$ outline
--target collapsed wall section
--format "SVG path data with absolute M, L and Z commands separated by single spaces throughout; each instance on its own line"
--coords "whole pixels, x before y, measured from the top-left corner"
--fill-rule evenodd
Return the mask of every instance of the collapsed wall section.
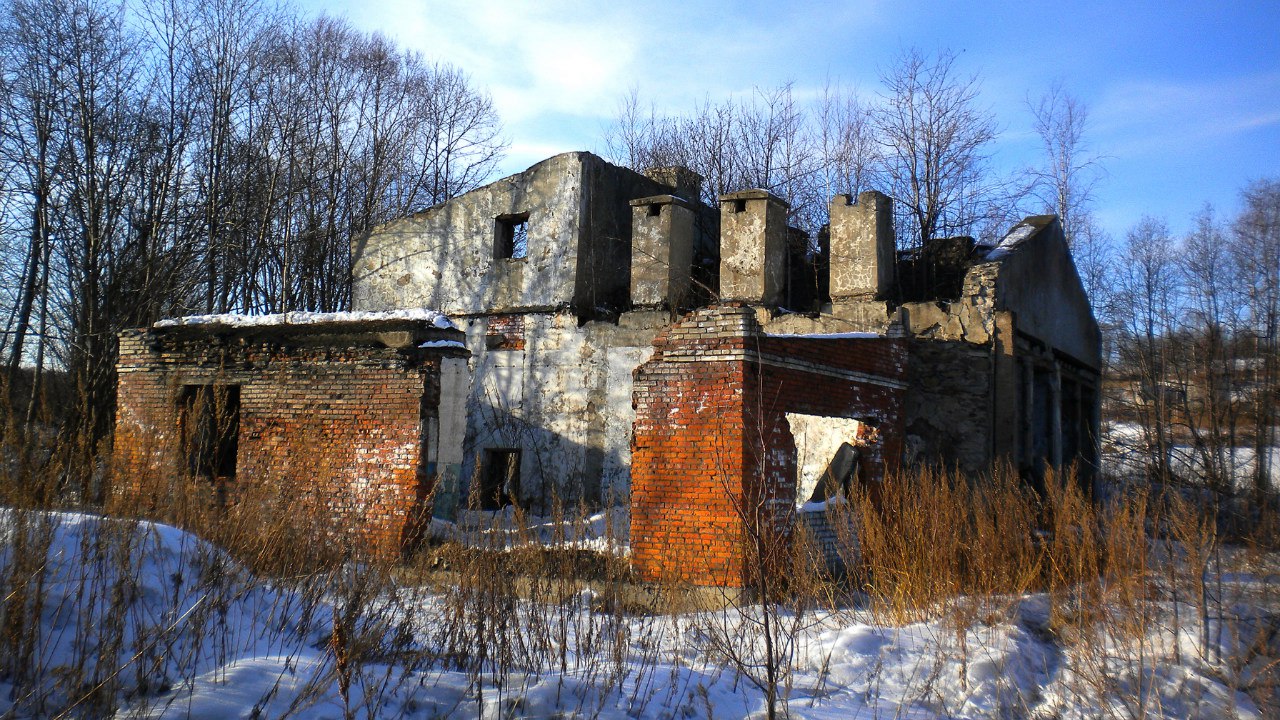
M 857 482 L 877 483 L 902 454 L 902 412 L 906 350 L 900 339 L 849 335 L 767 336 L 762 333 L 753 308 L 743 305 L 722 305 L 694 312 L 657 338 L 654 357 L 635 373 L 636 422 L 632 454 L 632 564 L 641 579 L 708 585 L 750 585 L 752 569 L 761 563 L 760 548 L 769 549 L 770 563 L 779 558 L 805 498 L 796 498 L 798 447 L 787 414 L 830 417 L 834 426 L 853 419 L 875 431 L 850 442 L 863 441 Z
M 116 491 L 145 507 L 171 501 L 171 493 L 206 488 L 205 497 L 184 498 L 198 503 L 237 503 L 247 498 L 284 500 L 316 513 L 316 521 L 330 523 L 336 540 L 363 543 L 381 552 L 394 553 L 413 540 L 435 477 L 458 472 L 462 417 L 454 407 L 465 392 L 465 358 L 460 332 L 403 323 L 366 332 L 354 327 L 266 328 L 160 328 L 124 332 L 120 338 L 118 405 L 115 443 Z

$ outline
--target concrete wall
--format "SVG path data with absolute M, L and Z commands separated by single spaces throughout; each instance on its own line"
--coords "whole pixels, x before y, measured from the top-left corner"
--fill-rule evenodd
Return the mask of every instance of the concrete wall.
M 1094 370 L 1101 369 L 1101 339 L 1100 332 L 1059 223 L 1053 216 L 1039 216 L 1026 219 L 1011 231 L 1005 248 L 998 247 L 999 275 L 995 290 L 998 309 L 1015 312 L 1019 331 L 1033 336 Z M 1027 237 L 1009 242 L 1020 233 L 1028 231 Z
M 360 311 L 429 306 L 451 316 L 574 308 L 581 318 L 593 317 L 603 311 L 618 311 L 626 305 L 630 282 L 631 246 L 630 199 L 660 194 L 668 190 L 656 182 L 582 151 L 554 156 L 524 171 L 408 217 L 386 223 L 353 243 L 353 309 Z M 528 213 L 528 252 L 524 259 L 495 258 L 496 222 L 500 217 Z

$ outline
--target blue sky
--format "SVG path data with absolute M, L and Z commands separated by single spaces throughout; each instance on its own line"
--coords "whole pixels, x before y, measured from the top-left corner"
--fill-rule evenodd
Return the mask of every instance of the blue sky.
M 981 78 L 981 100 L 995 113 L 1002 131 L 995 150 L 997 164 L 1009 170 L 1035 161 L 1037 148 L 1025 102 L 1058 81 L 1089 107 L 1093 150 L 1103 157 L 1107 174 L 1096 188 L 1095 212 L 1105 228 L 1118 237 L 1145 213 L 1165 218 L 1176 233 L 1188 229 L 1190 215 L 1209 202 L 1226 214 L 1236 210 L 1238 190 L 1249 180 L 1280 175 L 1280 0 L 1232 2 L 932 2 L 863 0 L 829 3 L 655 1 L 606 4 L 570 1 L 396 0 L 366 4 L 357 0 L 305 0 L 301 8 L 344 16 L 363 29 L 380 31 L 431 58 L 453 62 L 492 94 L 512 145 L 503 172 L 515 172 L 551 154 L 573 149 L 603 150 L 604 129 L 626 91 L 634 86 L 660 109 L 679 113 L 705 97 L 717 101 L 790 80 L 800 96 L 818 92 L 830 78 L 872 98 L 878 89 L 878 74 L 906 47 L 931 52 L 946 48 L 958 53 L 958 69 Z

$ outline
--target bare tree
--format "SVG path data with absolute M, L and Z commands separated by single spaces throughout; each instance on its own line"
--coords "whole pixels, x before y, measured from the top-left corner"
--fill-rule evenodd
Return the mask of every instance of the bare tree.
M 881 74 L 882 91 L 879 103 L 871 113 L 884 160 L 879 184 L 895 199 L 895 208 L 900 212 L 899 235 L 906 243 L 921 244 L 936 236 L 971 234 L 993 210 L 1000 190 L 988 165 L 990 145 L 998 133 L 992 114 L 979 106 L 977 77 L 961 77 L 955 67 L 956 55 L 945 50 L 930 58 L 915 49 L 907 51 Z
M 1041 142 L 1044 155 L 1044 166 L 1029 170 L 1034 181 L 1033 192 L 1044 208 L 1049 209 L 1059 217 L 1069 244 L 1074 244 L 1080 227 L 1088 222 L 1088 212 L 1093 199 L 1093 192 L 1101 173 L 1100 158 L 1091 152 L 1088 143 L 1088 110 L 1085 104 L 1067 92 L 1060 83 L 1055 83 L 1034 103 L 1028 99 L 1027 104 L 1032 113 L 1035 131 Z
M 848 194 L 855 197 L 865 190 L 871 189 L 872 177 L 880 161 L 878 145 L 868 106 L 854 92 L 827 82 L 816 113 L 818 152 L 820 156 L 820 174 L 815 183 L 819 199 L 824 203 L 836 194 Z
M 1240 416 L 1240 387 L 1235 369 L 1237 344 L 1232 340 L 1240 331 L 1237 279 L 1231 266 L 1230 247 L 1224 230 L 1209 205 L 1195 217 L 1195 227 L 1187 237 L 1179 255 L 1188 308 L 1181 328 L 1169 340 L 1174 343 L 1179 361 L 1170 366 L 1178 384 L 1186 391 L 1179 396 L 1182 417 L 1207 485 L 1223 496 L 1234 493 L 1235 461 L 1234 450 Z
M 7 6 L 0 30 L 0 66 L 3 70 L 3 91 L 0 102 L 0 156 L 6 169 L 4 176 L 13 189 L 12 203 L 6 203 L 6 214 L 19 224 L 13 228 L 27 240 L 18 250 L 22 268 L 12 281 L 16 292 L 5 327 L 8 378 L 12 381 L 28 351 L 27 338 L 36 317 L 41 325 L 45 324 L 52 245 L 50 239 L 50 211 L 55 202 L 55 184 L 65 136 L 56 112 L 65 83 L 60 65 L 48 62 L 50 35 L 44 33 L 58 10 L 54 5 L 16 0 Z M 37 393 L 41 375 L 37 362 L 32 399 Z M 18 407 L 18 397 L 10 396 L 11 407 Z M 44 345 L 37 336 L 37 354 Z
M 1166 482 L 1171 478 L 1170 463 L 1172 413 L 1176 390 L 1167 383 L 1170 370 L 1170 344 L 1179 290 L 1173 238 L 1163 220 L 1145 217 L 1127 233 L 1124 247 L 1119 254 L 1114 305 L 1111 311 L 1116 323 L 1116 342 L 1120 365 L 1119 372 L 1131 379 L 1137 394 L 1131 400 L 1137 413 L 1149 454 L 1149 466 L 1155 479 Z
M 1255 454 L 1254 488 L 1259 495 L 1271 491 L 1269 478 L 1273 463 L 1280 416 L 1276 406 L 1280 398 L 1280 257 L 1280 180 L 1266 179 L 1253 182 L 1242 192 L 1243 208 L 1234 225 L 1234 270 L 1243 283 L 1243 302 L 1253 346 L 1250 360 L 1254 450 Z
M 381 36 L 360 33 L 344 20 L 305 19 L 251 2 L 150 0 L 135 7 L 87 0 L 3 0 L 0 4 L 0 228 L 0 247 L 15 251 L 2 263 L 3 363 L 11 376 L 20 365 L 34 360 L 38 384 L 44 367 L 60 365 L 68 371 L 77 393 L 68 428 L 80 442 L 62 445 L 91 450 L 108 433 L 113 411 L 115 336 L 121 329 L 192 311 L 341 310 L 350 302 L 350 240 L 375 224 L 475 188 L 492 172 L 505 147 L 493 103 L 458 70 L 399 50 Z

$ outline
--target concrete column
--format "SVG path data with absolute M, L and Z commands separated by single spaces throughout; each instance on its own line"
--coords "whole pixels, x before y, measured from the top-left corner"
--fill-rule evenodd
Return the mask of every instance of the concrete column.
M 1050 453 L 1050 464 L 1059 471 L 1062 467 L 1063 457 L 1062 414 L 1062 381 L 1060 364 L 1054 360 L 1052 371 L 1050 395 L 1051 444 Z
M 690 292 L 695 228 L 695 213 L 690 203 L 672 194 L 632 200 L 632 247 L 630 290 L 632 306 L 681 308 L 687 305 Z
M 1023 391 L 1021 422 L 1021 459 L 1023 463 L 1030 464 L 1034 459 L 1034 450 L 1035 366 L 1029 357 L 1023 357 L 1021 362 Z
M 781 301 L 785 286 L 787 243 L 787 215 L 789 204 L 764 190 L 747 190 L 720 196 L 721 232 L 720 294 L 721 300 L 737 300 L 755 304 L 776 305 Z
M 837 195 L 829 202 L 830 228 L 830 295 L 834 303 L 843 299 L 864 300 L 883 299 L 889 295 L 895 280 L 896 256 L 892 214 L 892 199 L 878 191 L 868 191 L 860 194 L 855 203 L 850 195 Z

